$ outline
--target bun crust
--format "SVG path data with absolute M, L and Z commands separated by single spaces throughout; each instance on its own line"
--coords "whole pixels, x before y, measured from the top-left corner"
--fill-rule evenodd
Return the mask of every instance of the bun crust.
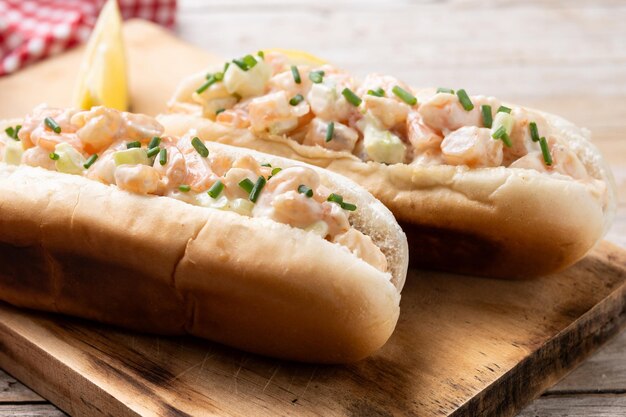
M 335 174 L 323 174 L 322 181 L 331 184 L 360 205 L 352 222 L 366 234 L 375 226 L 372 237 L 387 256 L 392 273 L 383 273 L 356 257 L 349 251 L 314 234 L 266 219 L 250 218 L 233 213 L 198 207 L 167 197 L 136 195 L 81 177 L 25 166 L 16 167 L 0 164 L 0 293 L 3 300 L 15 305 L 77 316 L 138 330 L 162 334 L 193 334 L 256 353 L 294 360 L 327 363 L 351 362 L 364 358 L 382 346 L 392 333 L 398 318 L 400 294 L 408 262 L 406 238 L 388 210 L 361 188 Z M 207 144 L 209 149 L 232 154 L 254 153 L 217 144 Z M 295 163 L 277 157 L 254 154 L 259 158 L 284 166 Z
M 546 174 L 532 170 L 501 167 L 472 169 L 462 166 L 425 166 L 401 164 L 391 165 L 362 161 L 351 153 L 334 151 L 319 147 L 305 146 L 281 136 L 263 135 L 255 136 L 246 129 L 233 129 L 202 118 L 200 107 L 184 101 L 185 89 L 179 89 L 169 107 L 180 114 L 160 115 L 158 119 L 170 134 L 182 134 L 193 127 L 202 139 L 254 149 L 309 163 L 343 174 L 363 186 L 390 209 L 401 223 L 411 242 L 411 263 L 416 266 L 475 275 L 505 278 L 527 278 L 549 274 L 568 267 L 583 257 L 604 235 L 611 223 L 616 209 L 615 185 L 611 172 L 599 152 L 588 140 L 588 132 L 557 116 L 541 113 L 560 136 L 566 138 L 595 181 L 584 183 L 559 174 Z M 426 89 L 417 96 L 427 95 Z M 185 80 L 182 85 L 192 84 Z

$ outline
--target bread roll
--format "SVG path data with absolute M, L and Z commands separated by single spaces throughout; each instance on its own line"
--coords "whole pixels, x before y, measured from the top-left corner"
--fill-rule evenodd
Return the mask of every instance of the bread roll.
M 170 103 L 170 113 L 157 117 L 170 134 L 181 134 L 194 128 L 202 139 L 258 150 L 313 164 L 344 175 L 363 186 L 390 209 L 406 231 L 411 245 L 411 263 L 416 266 L 460 273 L 503 278 L 528 278 L 553 273 L 571 265 L 580 259 L 603 237 L 611 223 L 616 208 L 615 185 L 611 172 L 598 150 L 589 142 L 589 132 L 557 116 L 507 104 L 516 111 L 527 111 L 544 118 L 551 137 L 576 154 L 588 177 L 579 179 L 557 172 L 543 172 L 526 168 L 517 168 L 508 161 L 499 166 L 471 167 L 463 164 L 451 165 L 444 162 L 430 163 L 411 162 L 386 164 L 360 158 L 363 130 L 353 120 L 371 112 L 360 105 L 347 124 L 359 132 L 360 139 L 353 152 L 330 149 L 323 146 L 312 146 L 302 139 L 303 124 L 314 116 L 311 95 L 305 95 L 311 106 L 310 112 L 299 118 L 299 125 L 292 133 L 276 134 L 216 121 L 207 113 L 194 90 L 205 74 L 196 74 L 181 82 Z M 414 90 L 403 86 L 417 97 L 417 104 L 410 109 L 419 114 L 421 104 L 435 97 L 434 89 Z M 249 97 L 240 106 L 244 113 L 254 97 Z M 277 76 L 269 81 L 270 91 L 276 91 Z M 379 123 L 388 122 L 390 113 L 381 113 Z M 300 73 L 305 74 L 309 67 L 300 67 Z M 398 105 L 409 107 L 396 98 Z M 332 67 L 322 67 L 328 74 Z M 386 97 L 395 98 L 388 90 Z M 483 98 L 487 103 L 494 98 Z
M 398 318 L 400 293 L 406 274 L 408 258 L 406 238 L 390 212 L 367 192 L 343 177 L 314 167 L 326 184 L 358 204 L 359 209 L 351 214 L 351 224 L 371 237 L 387 258 L 390 272 L 382 272 L 355 256 L 352 252 L 313 233 L 263 218 L 251 218 L 231 212 L 196 206 L 168 197 L 133 194 L 81 176 L 65 174 L 23 165 L 15 166 L 0 163 L 0 299 L 13 305 L 81 317 L 136 330 L 167 335 L 191 334 L 260 354 L 306 362 L 339 363 L 356 361 L 370 355 L 384 344 L 393 332 Z M 208 150 L 233 156 L 252 155 L 258 160 L 286 167 L 297 163 L 285 159 L 218 144 L 207 144 Z

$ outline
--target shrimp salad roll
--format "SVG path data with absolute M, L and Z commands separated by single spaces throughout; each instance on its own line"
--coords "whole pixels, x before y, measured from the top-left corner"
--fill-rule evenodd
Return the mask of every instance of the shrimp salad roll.
M 389 75 L 370 74 L 361 79 L 331 65 L 293 65 L 285 54 L 261 53 L 228 62 L 183 80 L 169 104 L 169 113 L 158 117 L 168 133 L 182 134 L 193 128 L 202 139 L 250 148 L 310 163 L 342 174 L 360 183 L 392 210 L 409 235 L 412 262 L 420 266 L 462 273 L 508 278 L 535 277 L 563 269 L 583 257 L 607 231 L 615 211 L 615 186 L 611 173 L 599 152 L 589 141 L 589 133 L 556 116 L 503 102 L 493 97 L 469 94 L 466 90 L 442 88 L 418 90 Z
M 310 165 L 245 149 L 204 142 L 192 130 L 179 137 L 164 135 L 164 128 L 153 118 L 97 106 L 87 111 L 41 107 L 21 120 L 3 122 L 0 143 L 0 300 L 19 306 L 67 314 L 159 334 L 191 334 L 261 354 L 302 361 L 336 363 L 360 360 L 382 347 L 393 331 L 398 318 L 400 294 L 407 273 L 408 253 L 406 238 L 389 210 L 358 185 L 337 174 Z

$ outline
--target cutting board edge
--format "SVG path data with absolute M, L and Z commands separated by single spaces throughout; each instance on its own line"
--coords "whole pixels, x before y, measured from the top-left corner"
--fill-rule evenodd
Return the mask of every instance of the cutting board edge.
M 449 417 L 472 417 L 477 415 L 494 416 L 512 416 L 574 370 L 582 362 L 626 327 L 626 281 L 610 294 L 537 349 L 535 354 L 524 359 L 487 387 L 451 413 Z M 565 351 L 562 346 L 579 346 L 582 351 L 575 354 L 571 350 Z M 545 375 L 541 378 L 536 378 L 533 369 L 541 369 Z M 552 360 L 555 355 L 545 354 L 551 349 L 556 352 L 559 360 Z M 563 342 L 568 338 L 576 338 L 568 344 Z M 626 252 L 619 246 L 611 244 L 615 249 Z M 499 401 L 500 398 L 509 398 L 506 403 Z M 527 399 L 520 395 L 522 391 L 526 393 Z M 500 405 L 495 410 L 493 404 Z M 491 404 L 491 408 L 484 407 Z M 533 393 L 528 397 L 529 392 Z
M 144 415 L 131 410 L 129 406 L 87 378 L 60 359 L 40 348 L 25 336 L 12 331 L 6 324 L 0 321 L 0 367 L 41 396 L 71 416 L 83 415 L 111 417 L 111 406 L 117 404 L 114 408 L 120 412 L 113 415 L 121 417 L 140 417 Z M 38 364 L 45 359 L 49 366 L 45 373 L 45 379 L 38 370 Z M 100 395 L 91 395 L 89 401 L 83 399 L 86 390 L 100 391 Z M 36 357 L 26 354 L 34 351 L 41 356 L 41 361 Z M 81 389 L 73 389 L 67 387 L 74 384 L 78 385 Z M 93 398 L 98 398 L 98 403 L 94 405 Z M 11 344 L 4 343 L 3 340 L 11 340 Z

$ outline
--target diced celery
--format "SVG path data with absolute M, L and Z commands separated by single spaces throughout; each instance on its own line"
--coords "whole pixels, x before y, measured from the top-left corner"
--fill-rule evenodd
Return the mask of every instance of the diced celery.
M 142 148 L 133 148 L 119 151 L 113 153 L 113 158 L 117 167 L 124 164 L 135 165 L 139 164 L 148 165 L 152 165 L 150 158 L 147 155 L 147 151 Z
M 379 129 L 371 123 L 367 123 L 363 129 L 364 141 L 364 147 L 369 157 L 376 162 L 389 164 L 402 163 L 405 157 L 406 147 L 400 138 L 389 131 Z
M 55 166 L 57 171 L 70 174 L 82 174 L 86 160 L 81 153 L 77 151 L 74 147 L 67 143 L 60 143 L 55 146 L 55 152 L 59 157 L 55 162 Z
M 272 74 L 272 69 L 266 62 L 261 60 L 254 67 L 244 71 L 236 65 L 230 65 L 224 75 L 223 81 L 224 85 L 230 94 L 237 94 L 243 98 L 260 95 L 264 93 L 266 85 Z
M 239 199 L 241 198 L 230 201 L 226 209 L 237 213 L 243 215 L 248 216 L 252 216 L 252 211 L 254 207 L 254 203 L 246 199 Z
M 24 152 L 23 147 L 21 141 L 16 141 L 11 139 L 7 141 L 4 151 L 4 162 L 11 165 L 19 165 L 21 162 L 22 155 Z
M 507 135 L 511 134 L 515 121 L 514 117 L 510 114 L 505 112 L 498 112 L 494 118 L 491 130 L 492 134 L 496 132 L 500 127 L 504 126 Z

